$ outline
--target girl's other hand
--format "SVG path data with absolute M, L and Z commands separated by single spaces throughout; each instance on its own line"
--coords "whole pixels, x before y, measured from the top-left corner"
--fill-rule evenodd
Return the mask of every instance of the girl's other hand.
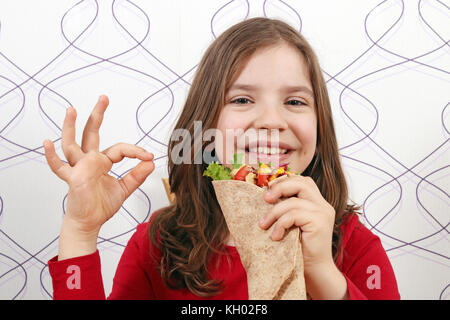
M 272 235 L 272 240 L 280 240 L 284 237 L 286 230 L 293 226 L 301 227 L 301 241 L 304 265 L 304 271 L 306 290 L 312 299 L 347 299 L 348 295 L 346 279 L 335 265 L 332 256 L 332 237 L 335 218 L 335 210 L 322 196 L 316 184 L 310 177 L 291 176 L 286 179 L 274 180 L 264 198 L 268 203 L 276 203 L 259 224 L 265 230 L 275 223 Z M 288 198 L 281 201 L 277 201 L 282 198 Z
M 274 222 L 275 225 L 271 236 L 273 240 L 281 240 L 285 235 L 286 231 L 293 226 L 301 227 L 301 239 L 305 270 L 306 274 L 312 269 L 322 266 L 334 264 L 332 256 L 332 237 L 335 218 L 335 210 L 322 196 L 315 182 L 309 177 L 297 176 L 291 176 L 286 179 L 274 180 L 268 191 L 264 196 L 265 201 L 275 204 L 260 223 L 260 227 L 267 230 Z M 277 201 L 283 198 L 283 201 Z
M 75 142 L 75 130 L 76 110 L 72 107 L 67 108 L 62 131 L 62 149 L 69 164 L 62 161 L 56 153 L 53 143 L 49 140 L 43 141 L 46 159 L 52 171 L 69 185 L 66 212 L 63 223 L 63 227 L 80 236 L 85 235 L 97 235 L 102 225 L 118 211 L 124 202 L 145 180 L 154 169 L 153 154 L 140 147 L 131 144 L 119 143 L 99 153 L 99 130 L 109 101 L 106 96 L 101 96 L 94 108 L 84 128 L 81 147 Z M 122 178 L 118 180 L 108 174 L 114 163 L 119 163 L 124 157 L 140 159 L 140 163 Z

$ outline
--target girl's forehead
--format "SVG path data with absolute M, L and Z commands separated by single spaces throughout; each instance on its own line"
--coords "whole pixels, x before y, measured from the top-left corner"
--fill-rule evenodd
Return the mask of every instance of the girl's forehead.
M 234 77 L 235 80 L 231 83 L 229 91 L 243 89 L 251 89 L 251 87 L 265 87 L 265 88 L 302 86 L 313 90 L 309 78 L 309 71 L 307 67 L 305 59 L 298 49 L 289 45 L 283 44 L 280 45 L 259 49 L 240 67 L 239 74 Z

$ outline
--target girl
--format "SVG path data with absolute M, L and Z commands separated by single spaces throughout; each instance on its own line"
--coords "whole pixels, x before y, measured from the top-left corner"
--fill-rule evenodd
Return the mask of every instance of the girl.
M 243 152 L 247 161 L 256 154 L 257 158 L 287 164 L 303 176 L 290 176 L 271 185 L 264 201 L 275 204 L 258 226 L 266 230 L 274 223 L 273 242 L 282 239 L 287 229 L 293 226 L 300 227 L 307 294 L 313 299 L 400 299 L 393 270 L 379 239 L 359 222 L 355 207 L 348 204 L 347 188 L 340 162 L 327 90 L 316 56 L 307 42 L 298 32 L 282 21 L 264 18 L 253 18 L 237 24 L 227 30 L 210 45 L 200 63 L 183 109 L 175 129 L 186 129 L 191 133 L 187 144 L 192 146 L 199 141 L 194 129 L 194 121 L 201 121 L 203 132 L 214 128 L 223 133 L 211 155 L 225 165 L 233 152 Z M 175 201 L 169 206 L 156 211 L 147 222 L 139 225 L 127 245 L 120 260 L 109 299 L 248 299 L 246 275 L 218 204 L 210 179 L 202 176 L 208 162 L 194 163 L 199 154 L 190 153 L 190 163 L 180 163 L 169 156 L 168 170 L 171 191 L 175 194 Z M 52 171 L 69 185 L 67 207 L 60 234 L 58 255 L 49 261 L 49 270 L 52 277 L 55 299 L 104 299 L 105 295 L 101 278 L 99 253 L 96 246 L 98 233 L 102 225 L 117 212 L 127 197 L 141 185 L 154 168 L 153 155 L 134 145 L 117 144 L 99 153 L 99 129 L 108 101 L 107 97 L 101 96 L 85 126 L 81 147 L 75 143 L 75 110 L 68 107 L 62 134 L 62 147 L 69 164 L 62 162 L 56 154 L 52 143 L 47 139 L 44 144 L 46 158 Z M 279 148 L 258 148 L 265 142 L 257 139 L 242 147 L 234 143 L 232 150 L 226 147 L 227 129 L 255 130 L 259 132 L 278 132 Z M 113 165 L 125 157 L 143 160 L 122 179 L 117 180 L 107 174 Z M 202 160 L 207 152 L 206 141 L 201 141 Z M 177 143 L 171 140 L 168 150 L 170 156 Z

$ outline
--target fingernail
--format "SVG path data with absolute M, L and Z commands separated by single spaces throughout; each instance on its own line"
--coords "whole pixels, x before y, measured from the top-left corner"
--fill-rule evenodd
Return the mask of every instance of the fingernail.
M 283 233 L 279 230 L 275 230 L 272 235 L 272 239 L 275 240 L 279 239 L 280 238 L 282 234 L 280 233 Z
M 259 222 L 259 223 L 262 227 L 265 223 L 265 219 L 266 218 L 262 217 Z
M 268 197 L 271 197 L 272 194 L 270 190 L 268 190 L 265 195 Z
M 151 153 L 147 151 L 143 151 L 141 154 L 142 157 L 148 158 L 152 156 L 152 153 Z

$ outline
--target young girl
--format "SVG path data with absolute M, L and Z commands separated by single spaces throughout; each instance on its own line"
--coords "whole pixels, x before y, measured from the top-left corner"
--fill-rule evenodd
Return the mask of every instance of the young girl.
M 200 63 L 183 109 L 175 129 L 186 129 L 191 133 L 189 143 L 192 151 L 199 138 L 194 132 L 194 121 L 201 121 L 202 133 L 209 129 L 218 129 L 224 140 L 217 139 L 212 155 L 223 164 L 228 164 L 229 154 L 242 152 L 248 162 L 253 155 L 262 160 L 275 160 L 302 174 L 277 181 L 269 188 L 264 200 L 275 205 L 258 225 L 265 230 L 275 223 L 271 240 L 278 241 L 284 237 L 286 230 L 294 226 L 300 227 L 306 287 L 310 299 L 400 299 L 393 270 L 379 239 L 359 222 L 355 207 L 348 204 L 347 188 L 340 162 L 327 90 L 316 56 L 307 42 L 298 32 L 282 21 L 264 18 L 253 18 L 232 26 L 210 45 Z M 119 262 L 109 299 L 248 299 L 246 275 L 218 204 L 210 179 L 202 175 L 208 163 L 196 163 L 199 154 L 190 153 L 190 162 L 180 163 L 170 156 L 178 142 L 171 141 L 168 148 L 169 162 L 168 167 L 170 187 L 176 200 L 169 206 L 154 212 L 149 222 L 140 224 L 128 243 Z M 85 126 L 81 147 L 75 143 L 75 110 L 68 107 L 62 134 L 62 147 L 69 164 L 62 162 L 56 154 L 52 143 L 48 139 L 44 143 L 46 159 L 52 171 L 69 185 L 66 213 L 61 228 L 58 254 L 48 262 L 54 290 L 54 299 L 104 299 L 99 253 L 96 246 L 98 233 L 102 225 L 117 212 L 127 197 L 139 187 L 154 169 L 153 155 L 136 146 L 120 143 L 99 153 L 99 129 L 108 101 L 107 97 L 101 96 Z M 252 140 L 244 147 L 234 144 L 232 150 L 225 148 L 226 131 L 231 129 L 255 130 L 259 132 L 278 132 L 279 148 L 259 148 L 266 141 Z M 119 181 L 107 174 L 113 165 L 125 157 L 143 160 Z M 201 141 L 203 160 L 208 141 Z

